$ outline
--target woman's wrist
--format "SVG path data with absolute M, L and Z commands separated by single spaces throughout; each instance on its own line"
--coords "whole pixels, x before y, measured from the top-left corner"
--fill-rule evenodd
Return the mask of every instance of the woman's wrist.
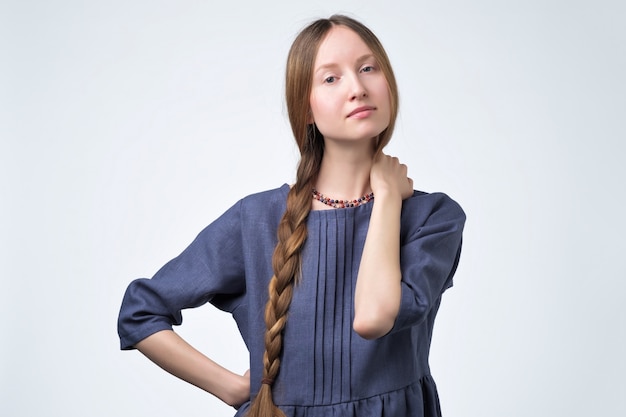
M 231 375 L 228 379 L 225 388 L 223 396 L 220 396 L 220 399 L 227 404 L 235 408 L 239 408 L 244 403 L 250 399 L 250 388 L 249 371 L 247 371 L 243 376 L 233 373 Z
M 402 196 L 400 192 L 391 188 L 383 188 L 374 193 L 374 201 L 375 205 L 388 207 L 395 207 L 400 208 L 402 204 Z

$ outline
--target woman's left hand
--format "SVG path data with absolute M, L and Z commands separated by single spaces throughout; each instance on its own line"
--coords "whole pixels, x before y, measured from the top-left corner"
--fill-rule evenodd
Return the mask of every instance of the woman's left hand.
M 407 166 L 399 162 L 398 158 L 387 155 L 382 152 L 375 157 L 370 173 L 370 185 L 375 195 L 381 195 L 385 193 L 390 193 L 401 197 L 402 200 L 410 197 L 413 193 L 413 180 L 407 176 Z

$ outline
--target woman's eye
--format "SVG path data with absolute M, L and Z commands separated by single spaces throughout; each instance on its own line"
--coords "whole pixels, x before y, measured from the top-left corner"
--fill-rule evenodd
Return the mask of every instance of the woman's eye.
M 328 76 L 330 77 L 326 77 L 324 80 L 325 83 L 334 83 L 336 81 L 336 77 L 334 76 Z
M 374 70 L 374 67 L 372 66 L 366 66 L 361 69 L 362 72 L 370 72 Z

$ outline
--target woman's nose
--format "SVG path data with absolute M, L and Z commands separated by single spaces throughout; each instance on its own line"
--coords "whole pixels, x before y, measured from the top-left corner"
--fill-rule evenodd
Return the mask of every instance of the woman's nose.
M 362 82 L 357 75 L 352 77 L 351 84 L 350 100 L 354 100 L 363 98 L 367 96 L 367 91 L 365 87 Z

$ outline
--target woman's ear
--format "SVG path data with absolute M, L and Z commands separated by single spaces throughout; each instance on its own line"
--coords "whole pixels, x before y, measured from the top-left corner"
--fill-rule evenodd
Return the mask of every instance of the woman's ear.
M 307 121 L 306 123 L 310 125 L 315 123 L 311 109 L 309 109 L 307 113 Z

